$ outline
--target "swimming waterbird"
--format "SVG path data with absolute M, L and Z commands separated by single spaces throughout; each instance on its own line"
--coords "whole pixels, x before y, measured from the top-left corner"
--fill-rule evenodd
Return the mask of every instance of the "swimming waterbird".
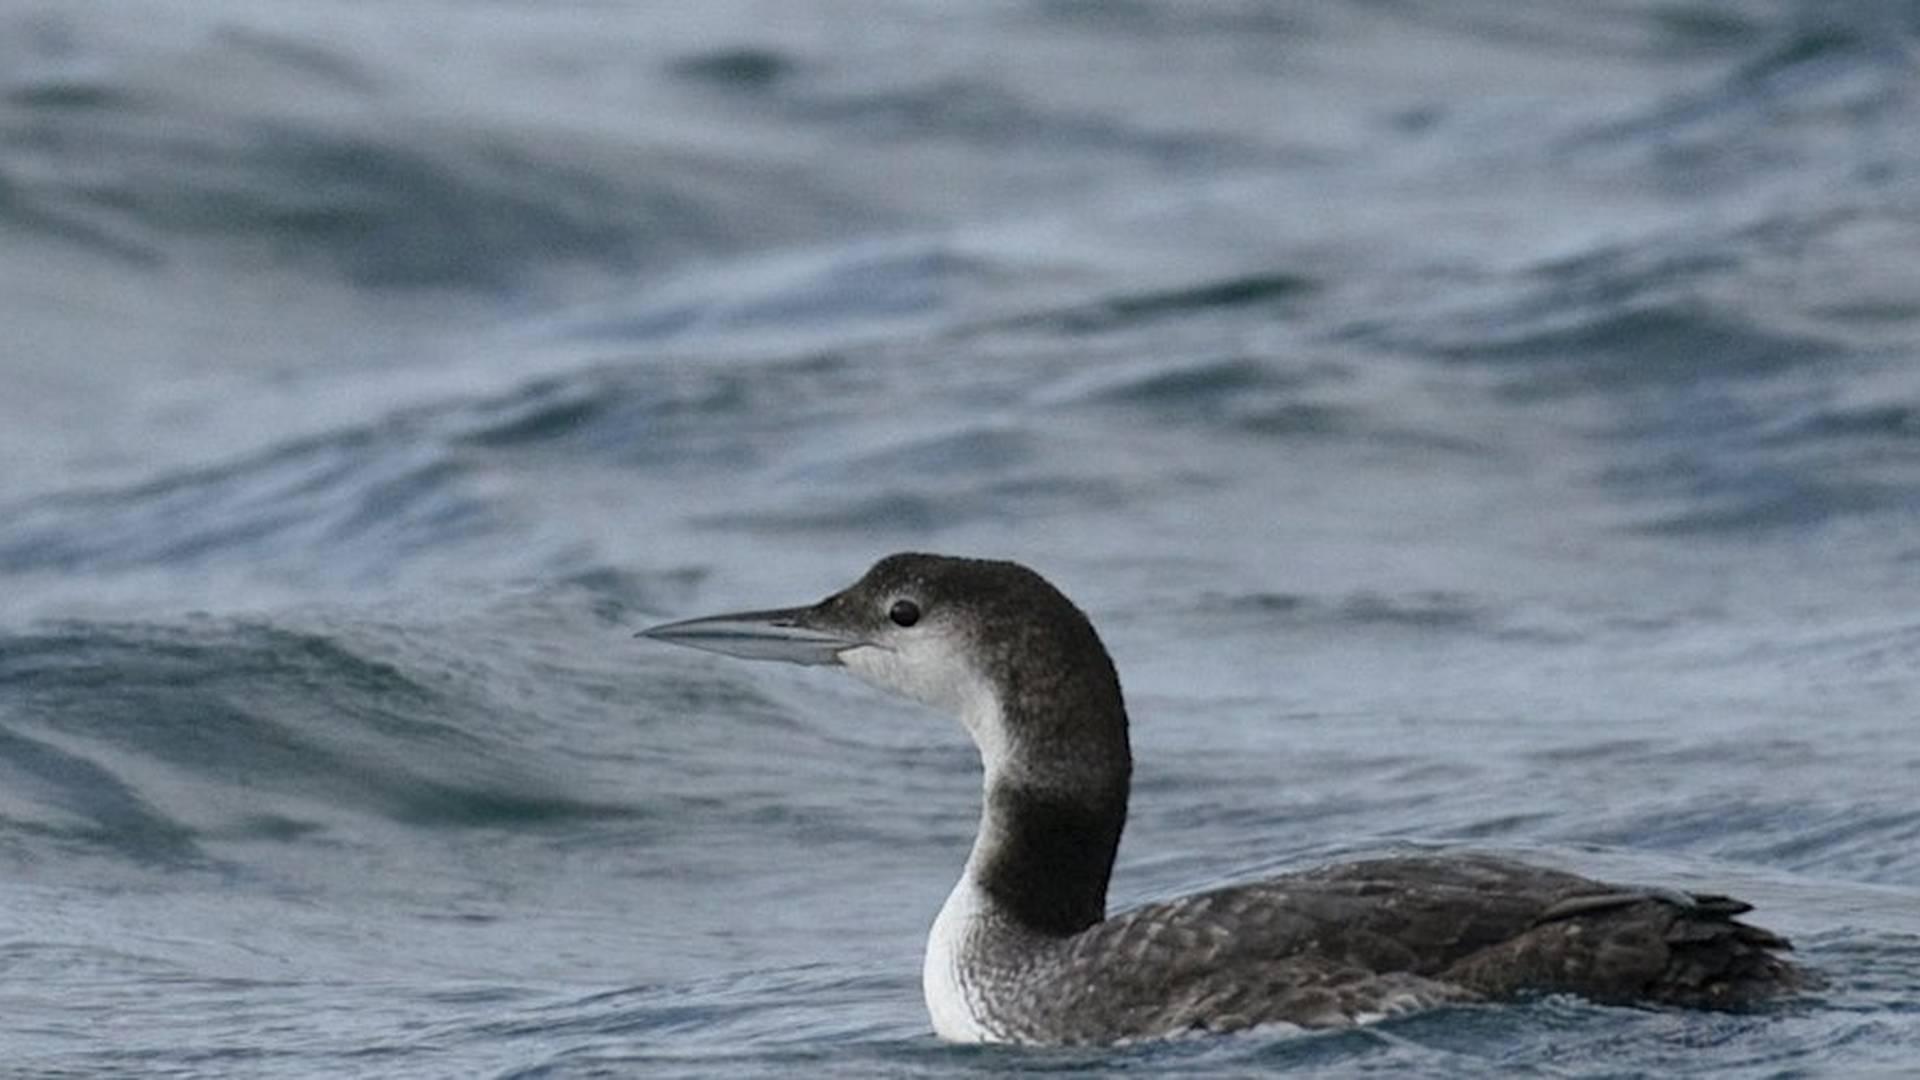
M 1803 975 L 1778 954 L 1791 947 L 1783 937 L 1735 919 L 1751 906 L 1725 896 L 1613 885 L 1480 853 L 1372 858 L 1215 889 L 1108 915 L 1105 897 L 1128 805 L 1131 765 L 1127 715 L 1116 670 L 1087 616 L 1042 577 L 1018 563 L 901 553 L 879 561 L 858 582 L 814 605 L 696 618 L 641 631 L 645 637 L 744 658 L 842 667 L 866 681 L 957 715 L 978 748 L 985 774 L 983 815 L 965 870 L 933 923 L 923 966 L 923 992 L 936 1034 L 952 1041 L 1091 1044 L 1281 1024 L 1310 1028 L 1349 1025 L 1428 1006 L 1565 992 L 1598 1001 L 1714 1008 L 1749 1006 L 1803 984 Z

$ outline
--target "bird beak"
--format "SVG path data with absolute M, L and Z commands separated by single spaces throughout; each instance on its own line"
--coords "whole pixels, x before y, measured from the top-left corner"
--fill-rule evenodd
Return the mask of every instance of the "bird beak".
M 865 644 L 846 636 L 807 625 L 813 612 L 809 607 L 792 608 L 716 615 L 674 622 L 642 630 L 636 636 L 751 660 L 771 660 L 810 665 L 836 664 L 840 653 Z

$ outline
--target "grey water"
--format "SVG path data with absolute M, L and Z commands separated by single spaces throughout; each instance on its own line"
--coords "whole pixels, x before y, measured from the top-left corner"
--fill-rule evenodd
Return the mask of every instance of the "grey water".
M 12 0 L 0 8 L 0 1066 L 6 1076 L 947 1076 L 1005 1072 L 1608 1077 L 1912 1075 L 1920 1034 L 1920 6 L 1863 0 L 1337 2 L 635 3 Z M 818 598 L 900 548 L 1017 558 L 1042 570 L 1091 613 L 1117 659 L 1133 706 L 1138 784 L 1113 896 L 1122 905 L 1344 856 L 1417 847 L 1495 850 L 1616 879 L 1733 892 L 1795 943 L 1826 989 L 1749 1015 L 1624 1009 L 1559 998 L 1439 1011 L 1360 1028 L 1066 1052 L 939 1045 L 918 1002 L 920 946 L 972 837 L 978 766 L 957 725 L 818 671 L 739 664 L 630 639 L 661 619 Z

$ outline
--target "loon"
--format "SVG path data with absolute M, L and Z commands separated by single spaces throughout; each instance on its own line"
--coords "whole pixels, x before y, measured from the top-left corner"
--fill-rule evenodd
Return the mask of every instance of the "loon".
M 977 747 L 986 775 L 981 823 L 964 871 L 933 924 L 924 960 L 923 989 L 935 1034 L 948 1041 L 1041 1044 L 1105 1044 L 1266 1026 L 1339 1027 L 1438 1005 L 1566 992 L 1604 1003 L 1726 1008 L 1751 1006 L 1808 983 L 1809 976 L 1777 955 L 1791 944 L 1770 931 L 1736 920 L 1752 906 L 1725 896 L 1614 885 L 1484 854 L 1383 857 L 1297 872 L 1106 914 L 1109 880 L 1126 816 L 1132 767 L 1127 714 L 1114 665 L 1087 617 L 1038 573 L 1012 562 L 905 553 L 883 558 L 854 584 L 814 605 L 689 619 L 643 630 L 640 636 L 738 657 L 841 667 L 870 683 L 956 714 Z

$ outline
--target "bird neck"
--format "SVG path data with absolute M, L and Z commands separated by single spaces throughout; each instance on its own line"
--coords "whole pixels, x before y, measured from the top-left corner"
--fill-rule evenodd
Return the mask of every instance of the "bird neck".
M 1001 729 L 1019 732 L 1003 755 L 989 757 L 980 827 L 967 867 L 967 877 L 993 909 L 1026 930 L 1048 936 L 1071 936 L 1105 919 L 1108 886 L 1127 812 L 1131 766 L 1124 711 L 1115 694 L 1110 705 L 1113 714 L 1042 726 L 1010 715 Z M 1073 738 L 1036 738 L 1033 733 L 1073 731 Z

